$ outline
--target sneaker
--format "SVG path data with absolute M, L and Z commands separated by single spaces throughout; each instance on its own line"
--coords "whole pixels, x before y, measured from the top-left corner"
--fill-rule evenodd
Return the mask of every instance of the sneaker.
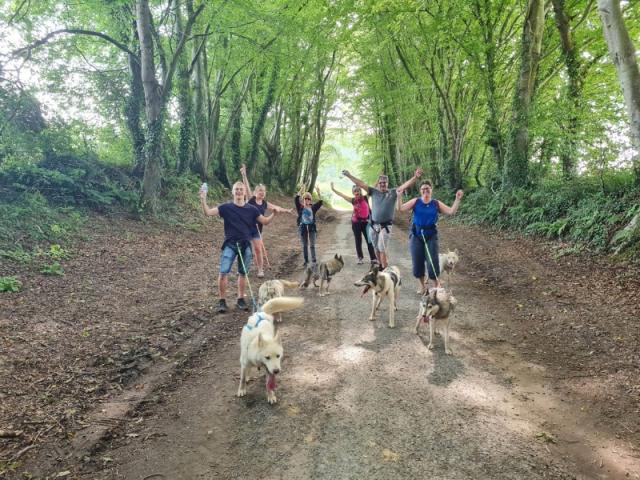
M 362 264 L 364 263 L 363 258 L 359 258 L 357 262 L 357 264 Z
M 262 269 L 258 269 L 257 276 L 258 278 L 262 278 L 266 275 L 264 275 L 264 270 Z
M 217 312 L 220 313 L 226 313 L 228 309 L 225 299 L 220 299 L 218 303 Z
M 237 300 L 236 307 L 241 310 L 246 311 L 250 310 L 244 298 L 238 298 Z

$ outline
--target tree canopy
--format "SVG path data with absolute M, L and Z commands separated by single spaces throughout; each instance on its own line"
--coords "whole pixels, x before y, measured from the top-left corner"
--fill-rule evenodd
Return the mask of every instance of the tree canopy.
M 359 140 L 360 168 L 365 176 L 384 170 L 398 183 L 420 165 L 438 186 L 504 189 L 532 186 L 551 178 L 567 180 L 608 171 L 625 171 L 639 184 L 640 86 L 635 46 L 640 39 L 638 12 L 631 2 L 583 0 L 526 1 L 500 0 L 345 0 L 341 1 L 279 0 L 93 0 L 84 2 L 11 0 L 0 7 L 0 168 L 37 163 L 52 155 L 90 153 L 103 162 L 128 168 L 140 195 L 140 204 L 153 210 L 168 178 L 189 174 L 227 186 L 237 178 L 240 165 L 246 163 L 251 178 L 291 193 L 300 182 L 314 185 L 324 157 L 335 164 L 335 153 L 325 147 L 327 134 L 336 124 Z

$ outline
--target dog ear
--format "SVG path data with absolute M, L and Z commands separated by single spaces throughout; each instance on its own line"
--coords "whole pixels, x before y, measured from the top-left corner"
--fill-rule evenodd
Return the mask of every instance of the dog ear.
M 334 256 L 335 259 L 339 259 L 339 255 L 336 253 Z
M 280 333 L 278 330 L 275 335 L 274 340 L 276 343 L 281 345 L 282 343 L 280 337 Z
M 258 338 L 258 347 L 261 348 L 264 346 L 264 340 L 262 336 L 262 333 L 259 333 Z

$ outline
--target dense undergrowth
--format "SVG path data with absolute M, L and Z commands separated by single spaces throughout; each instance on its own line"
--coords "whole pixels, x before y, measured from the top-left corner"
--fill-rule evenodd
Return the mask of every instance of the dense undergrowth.
M 530 235 L 570 242 L 572 246 L 566 251 L 576 251 L 586 249 L 602 253 L 621 253 L 631 258 L 637 258 L 640 251 L 640 228 L 625 228 L 640 212 L 640 190 L 633 187 L 633 181 L 629 174 L 617 173 L 606 178 L 596 177 L 586 177 L 568 181 L 548 181 L 535 188 L 493 192 L 487 189 L 480 189 L 466 196 L 462 212 L 465 219 L 475 223 L 488 224 L 500 229 L 511 229 Z
M 52 155 L 37 164 L 8 164 L 0 168 L 0 259 L 5 266 L 0 271 L 0 291 L 18 291 L 21 286 L 19 279 L 14 277 L 12 265 L 32 266 L 44 275 L 64 275 L 64 261 L 73 255 L 71 243 L 78 238 L 91 214 L 132 217 L 144 221 L 157 221 L 171 225 L 179 225 L 192 229 L 198 229 L 201 221 L 197 193 L 199 181 L 195 176 L 170 177 L 164 182 L 159 209 L 152 217 L 138 208 L 138 183 L 131 177 L 126 169 L 103 163 L 94 158 L 71 155 L 56 156 Z M 221 197 L 221 187 L 212 185 L 210 195 L 213 199 Z

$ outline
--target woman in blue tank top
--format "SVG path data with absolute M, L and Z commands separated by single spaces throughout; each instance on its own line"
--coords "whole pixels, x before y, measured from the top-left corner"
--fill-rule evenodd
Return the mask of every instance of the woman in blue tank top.
M 464 193 L 461 189 L 456 192 L 456 199 L 451 207 L 438 200 L 432 198 L 433 187 L 431 181 L 426 181 L 420 187 L 421 196 L 410 200 L 400 206 L 401 211 L 413 210 L 413 214 L 409 244 L 409 248 L 412 259 L 413 269 L 413 276 L 420 281 L 420 292 L 425 293 L 428 288 L 428 281 L 425 277 L 425 264 L 429 279 L 433 280 L 435 287 L 441 287 L 438 278 L 440 274 L 437 223 L 439 213 L 454 215 L 457 211 Z

